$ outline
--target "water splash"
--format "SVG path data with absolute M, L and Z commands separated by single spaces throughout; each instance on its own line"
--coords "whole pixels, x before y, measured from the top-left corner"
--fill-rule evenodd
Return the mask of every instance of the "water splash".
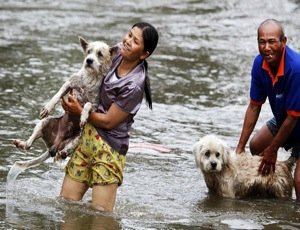
M 12 167 L 11 168 L 7 176 L 7 186 L 8 188 L 12 186 L 19 174 L 25 171 L 26 169 L 37 166 L 46 160 L 50 157 L 50 155 L 48 151 L 45 152 L 39 156 L 30 160 L 24 161 L 16 161 Z M 150 143 L 137 143 L 133 144 L 131 143 L 129 147 L 129 149 L 151 149 L 159 152 L 166 153 L 170 152 L 172 150 L 167 147 L 162 145 Z

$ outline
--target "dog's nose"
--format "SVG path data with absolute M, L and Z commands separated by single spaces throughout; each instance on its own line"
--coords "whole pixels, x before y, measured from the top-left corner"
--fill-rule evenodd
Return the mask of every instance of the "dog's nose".
M 214 169 L 217 167 L 217 163 L 215 162 L 211 162 L 211 166 L 213 170 Z
M 86 62 L 89 66 L 90 65 L 93 63 L 93 59 L 89 58 L 86 60 Z

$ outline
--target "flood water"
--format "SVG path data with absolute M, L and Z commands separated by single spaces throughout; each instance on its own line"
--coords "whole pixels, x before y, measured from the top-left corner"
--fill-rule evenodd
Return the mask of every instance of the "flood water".
M 32 0 L 20 1 L 7 0 L 0 3 L 0 217 L 0 229 L 300 229 L 300 206 L 294 200 L 284 201 L 261 199 L 234 200 L 209 197 L 202 176 L 195 166 L 191 147 L 201 136 L 212 133 L 220 135 L 233 149 L 237 143 L 248 99 L 250 72 L 253 59 L 257 53 L 256 32 L 258 24 L 266 18 L 276 18 L 282 21 L 285 27 L 289 45 L 300 51 L 300 0 L 251 0 L 213 0 L 191 1 L 174 0 L 130 1 L 78 1 L 36 1 Z M 38 120 L 39 111 L 68 77 L 81 67 L 82 55 L 78 40 L 79 35 L 89 40 L 103 40 L 112 45 L 118 42 L 136 21 L 148 21 L 157 27 L 160 38 L 157 50 L 149 59 L 149 65 L 154 103 L 153 110 L 148 109 L 144 103 L 135 120 L 131 134 L 133 143 L 152 143 L 161 144 L 172 149 L 171 153 L 161 153 L 146 149 L 128 152 L 123 185 L 119 189 L 114 213 L 109 214 L 93 211 L 87 204 L 92 197 L 89 191 L 80 203 L 67 203 L 58 198 L 63 176 L 63 165 L 54 163 L 50 160 L 19 175 L 12 188 L 6 192 L 6 175 L 16 160 L 26 160 L 39 155 L 46 149 L 40 140 L 27 152 L 18 150 L 9 143 L 14 138 L 28 138 Z M 258 123 L 259 128 L 269 117 L 269 107 L 265 105 Z M 287 158 L 289 154 L 282 152 L 280 157 Z M 55 113 L 62 112 L 59 105 Z

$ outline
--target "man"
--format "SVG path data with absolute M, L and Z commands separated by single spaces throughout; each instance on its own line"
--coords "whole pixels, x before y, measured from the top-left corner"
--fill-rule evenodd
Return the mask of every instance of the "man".
M 261 110 L 262 105 L 265 101 L 268 98 L 274 117 L 265 124 L 253 137 L 250 142 L 250 150 L 253 155 L 259 154 L 263 156 L 261 164 L 258 170 L 262 175 L 266 175 L 275 171 L 275 165 L 277 158 L 277 153 L 280 147 L 284 147 L 286 150 L 291 149 L 293 156 L 297 158 L 294 176 L 294 184 L 297 201 L 300 201 L 300 118 L 300 54 L 294 51 L 286 45 L 287 40 L 282 24 L 274 19 L 267 19 L 258 26 L 258 44 L 259 54 L 254 61 L 251 74 L 252 75 L 250 91 L 250 101 L 245 115 L 243 127 L 238 145 L 237 144 L 236 153 L 240 153 L 245 151 L 245 147 L 255 126 Z

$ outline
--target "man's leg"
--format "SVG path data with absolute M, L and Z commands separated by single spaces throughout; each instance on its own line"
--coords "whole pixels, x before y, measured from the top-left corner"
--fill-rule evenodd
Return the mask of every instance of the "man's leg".
M 271 131 L 267 125 L 266 124 L 262 126 L 262 127 L 253 137 L 250 142 L 250 150 L 252 155 L 259 155 L 265 148 L 269 146 L 272 141 L 274 137 Z

